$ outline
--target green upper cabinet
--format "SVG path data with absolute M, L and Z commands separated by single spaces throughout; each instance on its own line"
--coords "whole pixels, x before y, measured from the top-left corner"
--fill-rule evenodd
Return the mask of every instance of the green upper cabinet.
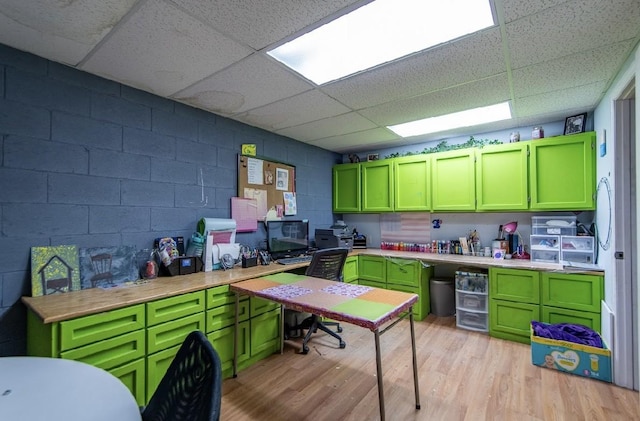
M 477 201 L 476 208 L 480 211 L 507 210 L 521 210 L 528 209 L 528 143 L 521 142 L 487 146 L 477 151 L 476 172 L 476 197 Z
M 352 164 L 341 164 L 333 167 L 333 212 L 338 213 L 360 212 L 361 208 L 361 171 L 359 162 Z
M 394 175 L 394 209 L 397 211 L 429 211 L 431 207 L 430 178 L 430 156 L 422 154 L 393 159 Z
M 595 209 L 595 132 L 584 133 L 539 140 L 530 142 L 530 185 L 531 197 L 530 210 L 590 210 Z
M 433 154 L 431 163 L 432 169 L 431 198 L 433 211 L 464 211 L 475 210 L 475 149 L 470 149 L 457 150 Z
M 389 212 L 394 210 L 393 203 L 393 160 L 381 160 L 361 163 L 362 177 L 362 203 L 361 210 L 364 212 Z

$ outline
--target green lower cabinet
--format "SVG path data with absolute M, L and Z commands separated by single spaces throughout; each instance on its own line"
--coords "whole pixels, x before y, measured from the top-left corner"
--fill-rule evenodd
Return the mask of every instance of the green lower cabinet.
M 251 318 L 270 311 L 281 308 L 279 304 L 272 301 L 259 298 L 255 297 L 249 297 L 249 313 Z
M 536 304 L 521 303 L 501 300 L 491 299 L 489 313 L 489 330 L 490 336 L 528 344 L 530 341 L 530 325 L 532 320 L 540 320 L 540 306 Z
M 358 263 L 359 261 L 358 256 L 348 256 L 345 262 L 343 270 L 343 281 L 348 283 L 352 283 L 358 279 Z
M 235 307 L 235 300 L 233 304 L 226 304 L 210 309 L 206 311 L 206 332 L 210 332 L 230 326 L 234 325 L 236 316 Z M 240 301 L 239 305 L 238 320 L 242 322 L 249 319 L 249 301 L 247 296 L 245 299 Z
M 603 277 L 599 275 L 552 273 L 543 273 L 541 278 L 542 284 L 542 288 L 541 303 L 546 306 L 570 309 L 588 312 L 600 313 L 601 307 L 601 301 L 604 297 Z
M 601 332 L 601 317 L 600 313 L 596 313 L 573 310 L 569 309 L 552 307 L 546 306 L 542 306 L 542 317 L 541 321 L 552 324 L 565 323 L 580 324 L 588 327 L 598 332 Z
M 205 331 L 205 316 L 203 311 L 192 315 L 151 327 L 147 328 L 147 353 L 151 354 L 182 343 L 189 333 L 195 330 Z
M 146 402 L 148 402 L 165 374 L 178 351 L 181 345 L 178 345 L 155 353 L 151 355 L 147 356 L 146 375 Z
M 138 405 L 141 406 L 145 405 L 147 401 L 146 398 L 145 386 L 146 382 L 146 374 L 145 361 L 144 357 L 108 371 L 113 375 L 121 380 L 132 393 L 135 398 Z
M 136 331 L 70 350 L 61 352 L 59 356 L 65 359 L 80 361 L 108 370 L 115 368 L 130 362 L 144 357 L 146 352 L 144 330 Z
M 278 305 L 278 308 L 259 315 L 250 319 L 250 352 L 252 360 L 256 358 L 260 359 L 275 352 L 280 350 L 280 324 L 281 312 Z
M 364 280 L 377 282 L 386 284 L 386 261 L 384 257 L 380 256 L 371 256 L 363 255 L 359 256 L 358 277 L 360 281 Z M 360 282 L 363 286 L 368 284 Z
M 207 333 L 207 337 L 220 357 L 223 374 L 225 378 L 232 376 L 233 372 L 233 363 L 235 340 L 235 325 L 227 327 Z M 241 369 L 245 368 L 250 357 L 250 343 L 249 320 L 239 323 L 238 328 L 239 335 L 238 346 L 238 368 Z
M 387 285 L 387 289 L 392 290 L 415 294 L 419 297 L 417 302 L 414 304 L 412 312 L 416 321 L 420 321 L 427 317 L 430 312 L 430 298 L 428 288 L 422 287 L 409 287 L 401 285 L 397 285 L 388 283 Z

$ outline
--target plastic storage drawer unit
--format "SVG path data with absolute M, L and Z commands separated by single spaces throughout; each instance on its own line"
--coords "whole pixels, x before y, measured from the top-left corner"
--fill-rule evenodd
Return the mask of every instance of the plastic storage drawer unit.
M 532 219 L 532 235 L 566 235 L 575 236 L 577 232 L 577 220 L 576 216 L 534 216 Z
M 461 328 L 483 332 L 488 332 L 488 293 L 489 289 L 488 280 L 488 274 L 480 271 L 476 272 L 472 270 L 466 271 L 456 271 L 455 279 L 456 293 L 456 325 Z

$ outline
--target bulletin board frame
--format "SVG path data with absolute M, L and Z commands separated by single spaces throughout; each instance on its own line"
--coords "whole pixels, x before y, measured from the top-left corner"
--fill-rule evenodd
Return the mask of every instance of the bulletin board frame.
M 296 166 L 268 158 L 257 156 L 253 156 L 238 154 L 238 197 L 245 198 L 245 189 L 264 190 L 266 193 L 266 211 L 273 209 L 277 211 L 277 205 L 284 206 L 284 198 L 283 193 L 288 192 L 296 193 Z M 258 220 L 264 220 L 266 214 L 259 211 L 257 215 Z

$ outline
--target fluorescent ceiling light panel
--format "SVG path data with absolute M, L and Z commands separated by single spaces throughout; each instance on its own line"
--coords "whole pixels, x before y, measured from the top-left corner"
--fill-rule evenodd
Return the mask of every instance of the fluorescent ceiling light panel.
M 454 113 L 410 122 L 386 127 L 402 137 L 407 137 L 440 132 L 454 128 L 469 127 L 486 123 L 510 119 L 512 118 L 509 102 L 505 102 L 489 106 L 472 109 Z
M 493 17 L 489 1 L 471 0 L 376 0 L 345 15 L 268 52 L 273 57 L 318 85 L 335 80 L 430 47 L 494 25 Z

